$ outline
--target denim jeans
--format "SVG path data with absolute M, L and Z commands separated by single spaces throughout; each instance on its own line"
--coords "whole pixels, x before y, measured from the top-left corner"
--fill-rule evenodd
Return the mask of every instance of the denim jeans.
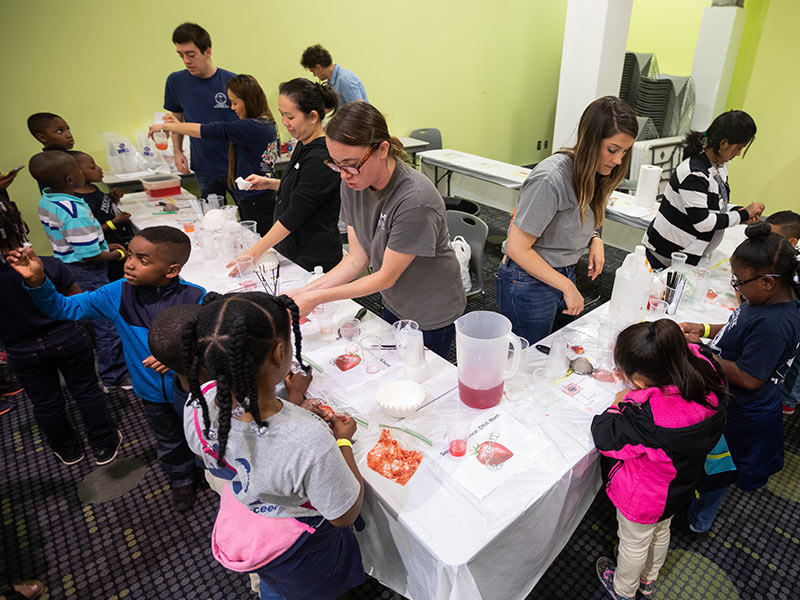
M 227 176 L 208 176 L 195 173 L 195 177 L 200 191 L 200 197 L 204 199 L 208 197 L 209 194 L 216 194 L 225 198 L 227 192 L 231 191 L 228 188 Z
M 423 330 L 423 343 L 429 349 L 448 361 L 448 356 L 455 337 L 455 328 L 454 323 L 444 327 L 432 330 Z M 382 318 L 390 324 L 396 323 L 400 318 L 384 307 L 382 311 Z
M 142 405 L 145 417 L 156 440 L 157 457 L 173 488 L 189 486 L 194 480 L 195 456 L 190 450 L 186 441 L 182 422 L 172 402 L 166 403 L 152 402 L 142 399 Z
M 111 320 L 105 319 L 94 319 L 88 322 L 94 331 L 98 362 L 98 373 L 101 380 L 108 386 L 120 385 L 129 376 L 123 355 L 122 344 L 116 329 Z M 68 263 L 67 265 L 82 291 L 93 291 L 109 283 L 106 263 Z
M 693 528 L 698 532 L 705 532 L 710 530 L 725 496 L 727 488 L 722 487 L 717 489 L 705 492 L 700 492 L 700 497 L 693 500 L 688 509 L 688 519 Z
M 90 336 L 82 323 L 69 322 L 57 326 L 38 337 L 7 343 L 8 366 L 23 386 L 33 405 L 34 417 L 49 446 L 57 452 L 73 453 L 83 446 L 67 417 L 66 404 L 59 377 L 59 370 L 63 376 L 67 387 L 78 408 L 86 430 L 89 445 L 96 449 L 106 448 L 116 442 L 116 432 L 108 411 L 105 397 L 98 384 Z
M 495 280 L 498 311 L 511 321 L 513 333 L 524 338 L 532 345 L 551 333 L 560 317 L 567 317 L 561 313 L 566 307 L 562 292 L 533 277 L 507 257 L 507 263 L 499 265 Z M 554 269 L 575 283 L 574 265 Z

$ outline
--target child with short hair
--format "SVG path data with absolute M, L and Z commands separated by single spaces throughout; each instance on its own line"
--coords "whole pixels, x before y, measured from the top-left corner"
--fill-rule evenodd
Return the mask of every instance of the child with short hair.
M 127 364 L 132 376 L 133 390 L 141 399 L 145 416 L 156 441 L 158 459 L 171 484 L 174 508 L 180 512 L 191 508 L 195 497 L 194 458 L 186 443 L 180 420 L 172 406 L 172 372 L 158 373 L 148 367 L 153 360 L 147 344 L 148 329 L 155 315 L 165 308 L 179 304 L 198 303 L 205 292 L 203 288 L 181 280 L 179 274 L 191 253 L 191 242 L 184 232 L 170 226 L 156 226 L 143 229 L 131 240 L 124 278 L 108 284 L 94 291 L 66 297 L 57 292 L 43 270 L 41 261 L 31 249 L 19 249 L 10 253 L 8 261 L 23 277 L 33 300 L 42 311 L 52 318 L 73 320 L 107 318 L 112 319 L 122 339 Z
M 6 349 L 9 368 L 23 386 L 33 406 L 34 417 L 48 445 L 63 464 L 72 465 L 84 459 L 83 443 L 67 417 L 66 402 L 59 378 L 59 371 L 80 413 L 97 465 L 108 464 L 116 458 L 123 437 L 112 423 L 103 393 L 99 386 L 90 337 L 83 324 L 50 319 L 39 310 L 24 290 L 21 276 L 5 262 L 5 256 L 27 242 L 28 229 L 16 204 L 4 194 L 0 194 L 0 288 L 4 291 L 0 297 L 0 338 Z M 57 290 L 65 295 L 77 294 L 81 291 L 65 264 L 54 257 L 42 257 L 43 268 Z
M 111 188 L 107 193 L 100 190 L 94 183 L 102 182 L 103 176 L 103 171 L 89 154 L 79 151 L 69 151 L 69 154 L 75 158 L 85 178 L 84 185 L 76 187 L 73 194 L 86 202 L 96 219 L 101 225 L 105 239 L 110 244 L 118 244 L 127 249 L 128 244 L 135 234 L 135 230 L 130 218 L 130 213 L 121 211 L 118 205 L 124 193 L 118 188 Z M 123 277 L 123 263 L 118 261 L 107 262 L 108 277 L 111 282 Z
M 783 413 L 784 417 L 793 415 L 800 400 L 800 349 L 799 349 L 785 377 L 783 384 L 780 389 L 783 395 Z M 770 224 L 772 231 L 785 237 L 800 253 L 800 245 L 798 241 L 800 237 L 800 214 L 789 210 L 774 213 L 766 218 L 766 222 Z
M 724 385 L 708 353 L 695 344 L 687 344 L 679 327 L 672 320 L 662 319 L 654 322 L 637 323 L 626 328 L 618 336 L 614 352 L 616 367 L 628 388 L 619 393 L 610 408 L 592 420 L 592 434 L 599 453 L 617 460 L 610 470 L 606 487 L 607 495 L 617 509 L 619 544 L 617 564 L 607 557 L 599 558 L 596 565 L 597 573 L 610 596 L 616 600 L 633 599 L 638 591 L 644 598 L 649 598 L 668 551 L 672 516 L 689 504 L 695 485 L 703 475 L 706 456 L 719 439 L 724 425 L 726 398 Z
M 43 151 L 52 150 L 60 150 L 64 151 L 72 149 L 75 143 L 69 126 L 63 118 L 56 114 L 47 112 L 33 113 L 27 120 L 27 125 L 30 132 L 39 142 L 43 144 Z
M 106 243 L 100 226 L 85 201 L 74 195 L 75 188 L 84 185 L 84 177 L 75 159 L 64 151 L 46 151 L 33 156 L 29 163 L 30 174 L 39 182 L 43 192 L 38 205 L 39 218 L 52 247 L 54 255 L 66 264 L 82 291 L 93 291 L 109 283 L 106 263 L 125 261 L 125 251 L 123 246 Z M 130 376 L 124 362 L 121 340 L 109 319 L 98 319 L 93 322 L 100 378 L 106 386 L 129 386 Z
M 334 599 L 363 582 L 364 575 L 359 546 L 350 527 L 359 515 L 365 487 L 353 456 L 351 440 L 357 427 L 352 419 L 328 418 L 330 426 L 309 411 L 278 399 L 275 386 L 288 374 L 293 360 L 290 325 L 295 339 L 294 357 L 302 364 L 298 306 L 287 296 L 274 297 L 257 291 L 221 296 L 204 306 L 183 332 L 185 362 L 189 365 L 188 378 L 193 400 L 184 417 L 184 429 L 191 448 L 210 466 L 229 468 L 234 474 L 232 484 L 223 491 L 220 510 L 215 527 L 215 542 L 221 543 L 219 528 L 227 525 L 237 530 L 234 546 L 216 547 L 215 555 L 224 565 L 239 571 L 256 571 L 272 590 L 286 600 L 314 598 Z M 237 550 L 247 547 L 257 549 L 235 566 L 223 557 L 235 558 Z M 232 511 L 250 509 L 232 522 L 226 520 L 233 517 L 224 509 L 226 502 Z M 212 380 L 201 387 L 199 373 L 203 367 Z
M 800 313 L 797 308 L 795 283 L 800 265 L 797 260 L 797 252 L 785 238 L 771 231 L 770 224 L 759 222 L 747 226 L 745 233 L 748 238 L 737 247 L 730 259 L 732 275 L 731 285 L 745 301 L 731 314 L 726 324 L 680 323 L 681 327 L 690 341 L 712 336 L 710 346 L 730 385 L 731 401 L 724 433 L 736 471 L 736 483 L 743 491 L 752 491 L 764 486 L 770 476 L 783 468 L 784 457 L 781 394 L 778 384 L 784 377 L 800 343 Z M 702 492 L 689 508 L 690 528 L 699 533 L 709 531 L 725 495 L 726 487 Z

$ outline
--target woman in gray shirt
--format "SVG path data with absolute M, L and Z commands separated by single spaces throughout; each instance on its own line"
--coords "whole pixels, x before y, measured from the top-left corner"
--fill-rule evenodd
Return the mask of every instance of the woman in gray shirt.
M 630 164 L 629 151 L 638 132 L 638 125 L 634 111 L 618 97 L 606 96 L 593 101 L 584 111 L 579 122 L 577 141 L 574 147 L 562 150 L 540 162 L 523 183 L 506 242 L 506 254 L 496 276 L 498 310 L 510 319 L 515 333 L 534 343 L 550 334 L 560 313 L 574 316 L 582 313 L 584 301 L 575 284 L 574 267 L 587 245 L 589 249 L 588 274 L 594 280 L 604 266 L 604 246 L 597 230 L 602 224 L 607 199 L 627 172 Z
M 322 277 L 303 287 L 289 292 L 304 316 L 319 304 L 381 292 L 384 304 L 383 318 L 391 323 L 399 319 L 412 319 L 418 322 L 426 347 L 446 358 L 455 335 L 454 321 L 463 313 L 466 300 L 461 282 L 459 264 L 450 246 L 443 199 L 429 179 L 402 161 L 406 153 L 398 139 L 390 136 L 383 115 L 369 103 L 348 103 L 336 111 L 326 128 L 326 142 L 329 154 L 326 164 L 341 175 L 341 218 L 347 225 L 349 252 L 336 267 Z M 372 268 L 372 274 L 357 278 L 368 267 Z

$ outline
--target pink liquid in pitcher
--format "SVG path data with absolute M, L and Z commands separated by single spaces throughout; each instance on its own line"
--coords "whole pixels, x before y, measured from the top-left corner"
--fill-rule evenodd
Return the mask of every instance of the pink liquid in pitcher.
M 459 380 L 459 393 L 461 401 L 466 405 L 472 408 L 483 409 L 494 407 L 499 403 L 502 396 L 504 385 L 502 381 L 499 385 L 486 389 L 475 389 L 467 386 Z
M 467 444 L 465 440 L 454 440 L 449 443 L 449 451 L 452 457 L 459 457 L 464 456 L 466 452 L 466 448 Z

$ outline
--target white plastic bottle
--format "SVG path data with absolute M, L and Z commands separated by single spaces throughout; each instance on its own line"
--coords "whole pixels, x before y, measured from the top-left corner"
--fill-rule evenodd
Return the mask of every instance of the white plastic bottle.
M 307 280 L 307 283 L 311 283 L 316 280 L 320 278 L 324 275 L 323 267 L 318 265 L 314 267 L 314 270 Z
M 616 271 L 610 306 L 610 313 L 613 317 L 617 316 L 630 322 L 636 319 L 639 311 L 646 307 L 651 287 L 653 283 L 653 274 L 645 254 L 645 247 L 639 244 L 632 253 L 627 256 L 620 267 Z

